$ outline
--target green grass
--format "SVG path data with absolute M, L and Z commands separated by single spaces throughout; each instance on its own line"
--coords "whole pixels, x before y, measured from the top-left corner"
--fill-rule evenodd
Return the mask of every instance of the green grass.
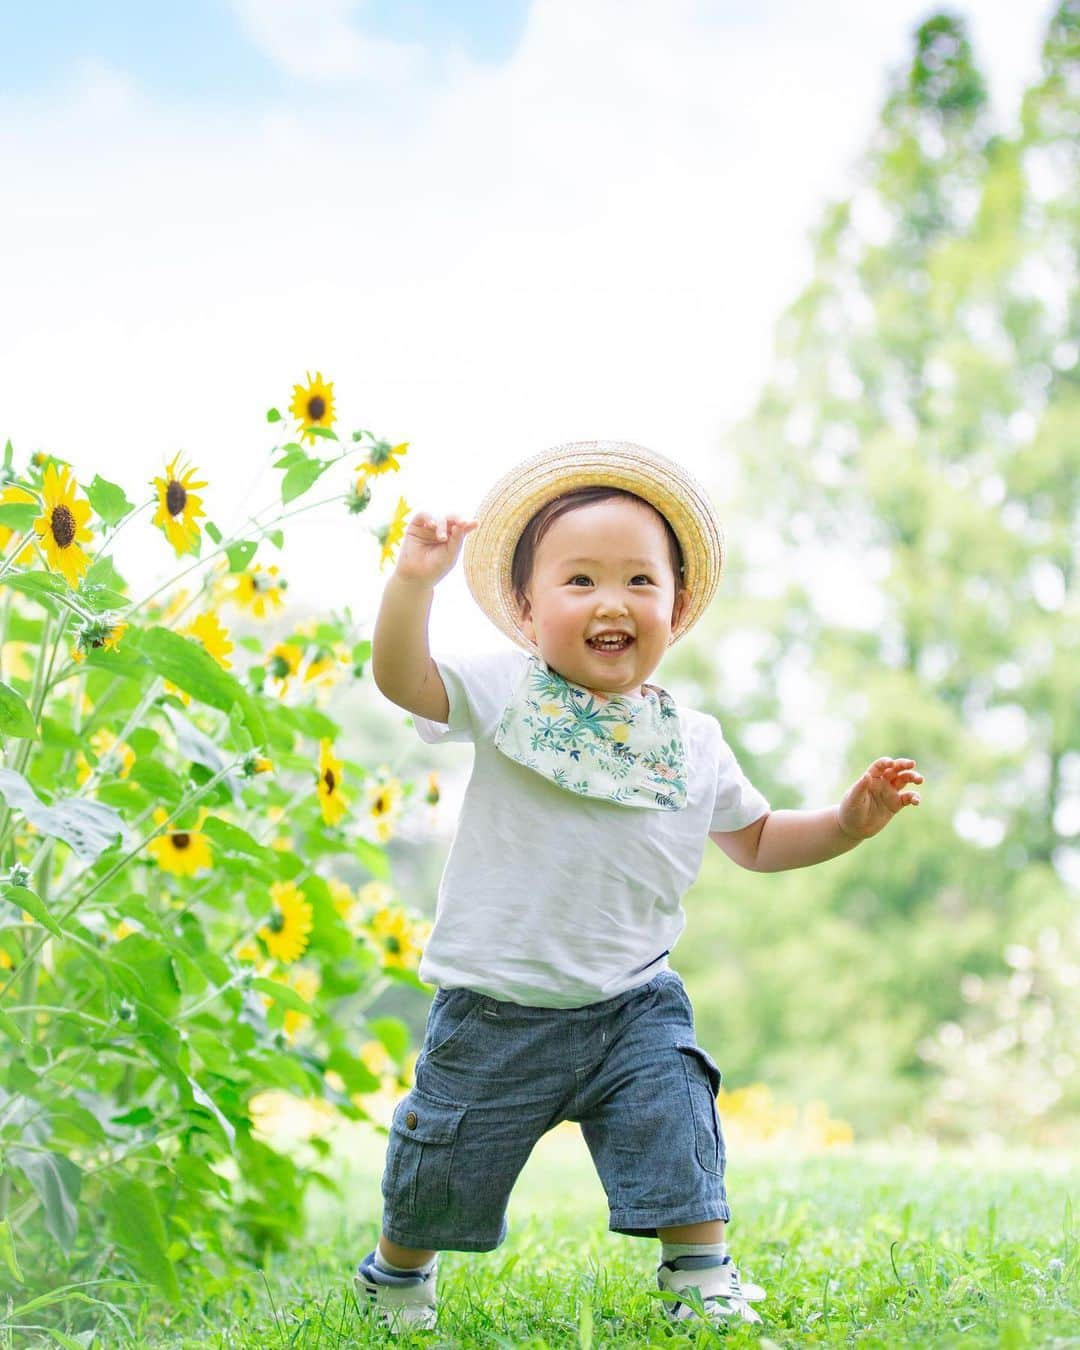
M 134 1342 L 113 1325 L 103 1343 L 203 1350 L 287 1346 L 310 1350 L 372 1345 L 487 1347 L 640 1346 L 834 1346 L 1080 1347 L 1080 1258 L 1070 1197 L 1080 1194 L 1080 1160 L 1051 1154 L 983 1156 L 867 1149 L 802 1159 L 760 1156 L 729 1160 L 728 1184 L 734 1215 L 727 1238 L 743 1274 L 766 1287 L 762 1327 L 674 1329 L 665 1321 L 654 1291 L 658 1243 L 607 1232 L 604 1195 L 578 1131 L 556 1132 L 541 1141 L 511 1197 L 508 1241 L 494 1253 L 441 1255 L 439 1329 L 393 1339 L 359 1317 L 350 1289 L 352 1268 L 375 1243 L 381 1207 L 379 1188 L 384 1139 L 366 1127 L 341 1138 L 341 1177 L 349 1201 L 344 1205 L 320 1193 L 312 1210 L 311 1241 L 245 1285 L 212 1292 L 166 1326 L 145 1324 Z

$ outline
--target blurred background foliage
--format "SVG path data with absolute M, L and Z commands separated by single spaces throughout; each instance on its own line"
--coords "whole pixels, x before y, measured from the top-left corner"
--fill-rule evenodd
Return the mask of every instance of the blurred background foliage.
M 1018 125 L 1007 132 L 992 126 L 986 88 L 961 15 L 940 12 L 919 26 L 907 67 L 896 74 L 846 199 L 830 204 L 814 238 L 814 275 L 778 323 L 773 375 L 751 414 L 718 449 L 713 491 L 731 548 L 719 597 L 690 640 L 674 647 L 660 675 L 682 700 L 716 715 L 746 772 L 777 810 L 834 802 L 877 755 L 912 756 L 926 778 L 921 802 L 875 839 L 824 865 L 771 875 L 743 872 L 712 846 L 686 902 L 689 924 L 673 957 L 695 1002 L 699 1037 L 715 1052 L 730 1090 L 765 1081 L 779 1098 L 802 1104 L 821 1098 L 862 1137 L 932 1129 L 944 1137 L 991 1135 L 1061 1143 L 1076 1126 L 1080 943 L 1072 923 L 1080 904 L 1080 715 L 1076 571 L 1080 534 L 1080 397 L 1077 288 L 1080 7 L 1069 0 L 1048 21 L 1040 77 L 1024 96 Z M 401 840 L 393 871 L 418 904 L 433 906 L 446 840 L 433 846 Z M 423 1012 L 404 989 L 393 993 L 419 1035 Z M 427 750 L 416 746 L 409 759 L 425 767 Z

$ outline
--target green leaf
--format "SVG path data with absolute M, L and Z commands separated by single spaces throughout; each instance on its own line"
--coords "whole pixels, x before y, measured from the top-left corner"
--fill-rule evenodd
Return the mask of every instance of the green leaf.
M 277 851 L 260 845 L 247 831 L 232 823 L 215 816 L 207 816 L 201 829 L 216 845 L 228 852 L 244 854 L 265 863 L 274 863 L 277 859 Z
M 125 843 L 129 837 L 127 826 L 116 811 L 102 803 L 79 798 L 57 799 L 52 806 L 46 806 L 38 797 L 31 785 L 21 774 L 9 769 L 0 769 L 0 793 L 10 807 L 17 809 L 44 834 L 64 840 L 81 860 L 92 861 L 119 840 Z
M 6 1154 L 6 1160 L 23 1173 L 39 1197 L 45 1213 L 45 1227 L 65 1252 L 71 1252 L 78 1226 L 77 1204 L 81 1187 L 82 1170 L 63 1155 L 51 1152 L 32 1152 L 12 1147 Z
M 6 1264 L 12 1275 L 18 1282 L 23 1283 L 23 1276 L 18 1264 L 13 1237 L 8 1220 L 0 1220 L 0 1256 Z
M 255 977 L 251 983 L 251 987 L 258 991 L 271 996 L 285 1007 L 310 1016 L 315 1015 L 315 1009 L 291 987 L 277 981 L 262 977 Z
M 63 932 L 40 897 L 33 891 L 26 887 L 14 885 L 4 885 L 0 890 L 4 899 L 26 911 L 35 919 L 55 935 L 59 937 L 63 937 Z
M 8 585 L 26 594 L 36 597 L 47 595 L 69 595 L 71 589 L 61 575 L 45 571 L 33 572 L 7 572 L 0 579 L 0 583 Z
M 209 521 L 204 521 L 203 528 L 205 532 L 215 544 L 220 544 L 223 537 L 220 531 L 216 525 Z
M 230 571 L 235 572 L 243 572 L 257 551 L 258 542 L 249 540 L 236 543 L 227 548 L 226 553 Z
M 21 696 L 5 682 L 0 681 L 0 734 L 20 738 L 37 739 L 37 731 L 30 709 Z
M 25 1043 L 25 1038 L 21 1029 L 13 1018 L 0 1008 L 0 1028 L 10 1039 L 19 1043 Z
M 132 1177 L 114 1183 L 104 1197 L 104 1205 L 110 1217 L 112 1235 L 139 1272 L 159 1287 L 176 1306 L 181 1305 L 182 1297 L 175 1270 L 166 1253 L 166 1236 L 164 1222 L 154 1192 L 144 1183 Z
M 221 667 L 200 643 L 159 626 L 155 626 L 139 634 L 139 648 L 157 672 L 200 701 L 227 713 L 238 703 L 257 743 L 266 743 L 267 735 L 262 716 L 250 695 L 235 677 Z
M 330 428 L 317 425 L 311 425 L 304 428 L 304 434 L 309 434 L 326 439 L 337 441 L 339 439 L 336 433 Z
M 284 535 L 282 530 L 278 529 L 269 532 L 266 537 L 274 544 L 276 548 L 280 550 L 283 546 L 284 542 Z
M 362 838 L 358 838 L 353 841 L 353 851 L 356 857 L 373 877 L 388 882 L 390 878 L 390 870 L 389 861 L 385 849 L 378 845 Z
M 107 526 L 114 526 L 134 508 L 134 504 L 128 500 L 122 488 L 96 475 L 94 479 L 85 489 L 87 497 L 93 509 Z
M 305 450 L 298 443 L 292 442 L 281 448 L 281 457 L 273 463 L 273 468 L 286 468 L 295 463 L 307 463 L 309 458 Z
M 315 459 L 305 459 L 304 461 L 295 463 L 287 470 L 282 483 L 282 502 L 286 504 L 305 493 L 328 467 L 328 462 Z
M 410 1040 L 409 1027 L 398 1018 L 384 1017 L 367 1020 L 367 1027 L 371 1032 L 383 1045 L 392 1059 L 400 1063 L 408 1051 Z
M 282 415 L 277 408 L 271 408 L 267 412 L 266 417 L 267 423 L 275 423 L 282 420 Z
M 185 786 L 179 777 L 163 764 L 152 758 L 139 758 L 133 764 L 128 777 L 155 797 L 173 805 L 179 802 L 184 796 Z
M 42 513 L 42 508 L 35 502 L 14 502 L 0 505 L 0 524 L 7 527 L 20 534 L 30 530 L 36 520 Z
M 111 556 L 106 555 L 95 560 L 82 578 L 81 588 L 84 592 L 88 586 L 100 586 L 115 592 L 125 591 L 127 584 L 125 580 L 118 572 L 115 567 Z M 121 601 L 125 606 L 128 602 L 127 597 L 121 597 Z

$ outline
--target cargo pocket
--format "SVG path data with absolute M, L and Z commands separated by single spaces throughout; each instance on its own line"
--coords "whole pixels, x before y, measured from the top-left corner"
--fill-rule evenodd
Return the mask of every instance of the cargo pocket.
M 695 1044 L 681 1043 L 675 1047 L 682 1054 L 690 1106 L 694 1120 L 697 1157 L 702 1167 L 713 1173 L 723 1174 L 725 1162 L 725 1151 L 722 1132 L 716 1107 L 716 1097 L 722 1078 L 720 1071 L 708 1052 Z
M 425 1221 L 441 1219 L 449 1205 L 449 1180 L 455 1142 L 466 1108 L 432 1098 L 414 1086 L 395 1108 L 391 1122 L 391 1143 L 383 1192 L 389 1211 L 416 1221 L 421 1229 Z

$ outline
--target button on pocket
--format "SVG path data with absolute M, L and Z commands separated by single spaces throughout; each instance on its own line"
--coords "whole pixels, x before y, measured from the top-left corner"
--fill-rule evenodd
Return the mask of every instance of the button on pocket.
M 721 1072 L 709 1054 L 699 1046 L 691 1043 L 680 1043 L 675 1048 L 682 1054 L 690 1107 L 694 1119 L 697 1157 L 703 1168 L 722 1175 L 725 1163 L 725 1151 L 722 1132 L 716 1107 L 716 1096 L 722 1080 Z
M 414 1086 L 395 1108 L 391 1122 L 391 1140 L 383 1189 L 384 1200 L 393 1212 L 411 1217 L 433 1217 L 445 1211 L 448 1205 L 450 1171 L 456 1139 L 466 1108 L 432 1098 Z

